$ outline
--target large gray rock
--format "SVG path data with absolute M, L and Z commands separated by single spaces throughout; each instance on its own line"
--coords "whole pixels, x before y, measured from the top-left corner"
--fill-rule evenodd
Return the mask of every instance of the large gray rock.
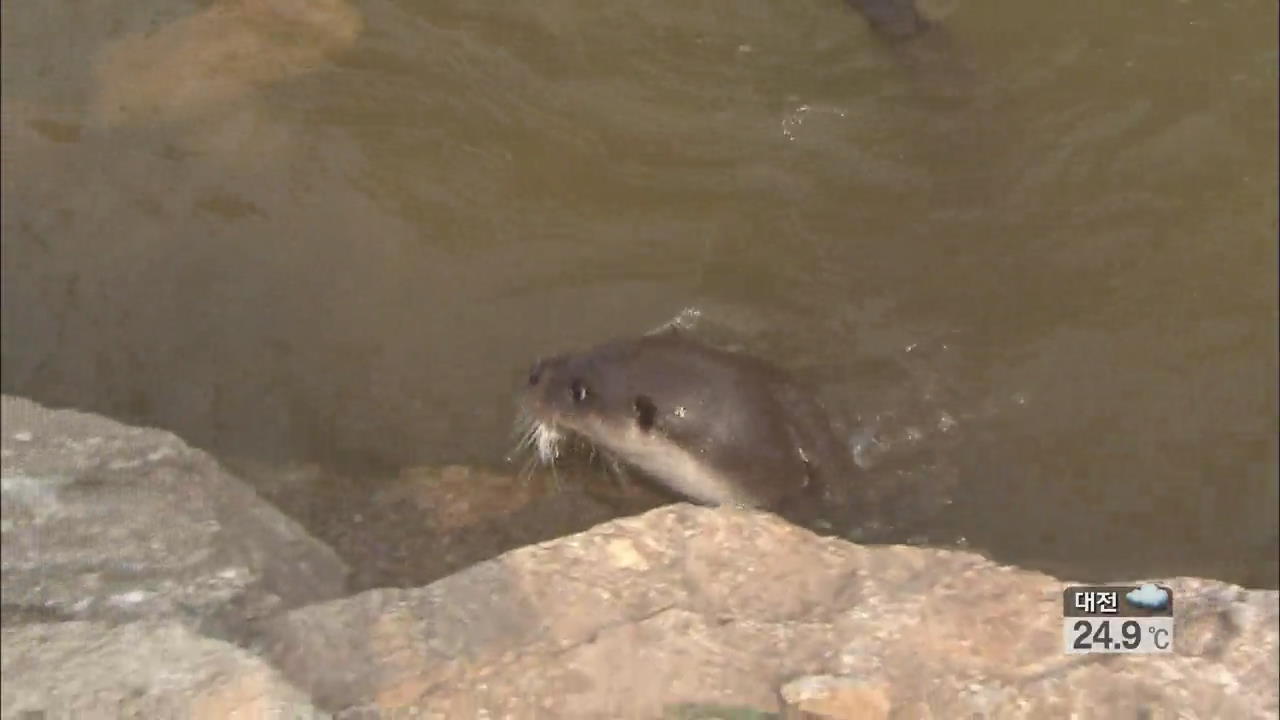
M 726 716 L 733 710 L 778 711 L 780 689 L 803 676 L 832 676 L 835 680 L 809 682 L 810 687 L 843 688 L 844 717 L 1276 717 L 1277 596 L 1204 580 L 1173 579 L 1179 636 L 1175 655 L 1139 657 L 1063 656 L 1060 596 L 1064 583 L 1044 575 L 1002 567 L 969 553 L 902 547 L 864 547 L 816 536 L 766 514 L 675 506 L 604 524 L 582 534 L 511 552 L 420 589 L 370 591 L 354 597 L 290 611 L 264 623 L 263 650 L 321 706 L 352 718 L 413 709 L 426 717 L 615 718 Z
M 129 427 L 96 415 L 47 409 L 22 398 L 2 397 L 3 433 L 0 490 L 0 576 L 6 626 L 41 620 L 99 620 L 112 622 L 165 617 L 181 620 L 207 634 L 227 636 L 242 634 L 249 620 L 275 611 L 343 595 L 346 568 L 336 555 L 222 469 L 215 460 L 165 431 Z
M 226 718 L 287 718 L 295 720 L 320 716 L 303 693 L 298 691 L 263 661 L 227 642 L 201 637 L 176 621 L 139 622 L 117 627 L 90 622 L 34 624 L 4 629 L 0 637 L 0 675 L 0 718 L 184 718 L 218 720 Z

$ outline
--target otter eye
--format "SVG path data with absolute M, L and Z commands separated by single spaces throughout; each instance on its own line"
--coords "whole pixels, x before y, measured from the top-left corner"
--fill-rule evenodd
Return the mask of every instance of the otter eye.
M 647 431 L 652 428 L 656 420 L 657 410 L 656 406 L 648 396 L 643 395 L 639 395 L 634 399 L 633 404 L 636 415 L 636 421 L 638 425 L 642 430 Z
M 576 403 L 580 403 L 586 400 L 589 395 L 588 387 L 579 379 L 574 379 L 571 384 L 570 389 L 570 393 L 572 400 Z

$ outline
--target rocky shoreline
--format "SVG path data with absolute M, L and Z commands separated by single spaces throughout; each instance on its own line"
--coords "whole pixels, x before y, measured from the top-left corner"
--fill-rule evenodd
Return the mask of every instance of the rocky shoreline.
M 171 434 L 5 396 L 3 402 L 2 560 L 3 628 L 0 649 L 0 717 L 432 717 L 593 718 L 792 717 L 824 718 L 1079 717 L 1278 717 L 1278 595 L 1201 578 L 1163 579 L 1176 592 L 1178 638 L 1174 655 L 1130 657 L 1062 655 L 1061 579 L 1002 566 L 971 553 L 900 546 L 869 547 L 817 536 L 764 513 L 670 505 L 485 559 L 422 587 L 371 589 L 351 595 L 353 568 L 214 459 Z

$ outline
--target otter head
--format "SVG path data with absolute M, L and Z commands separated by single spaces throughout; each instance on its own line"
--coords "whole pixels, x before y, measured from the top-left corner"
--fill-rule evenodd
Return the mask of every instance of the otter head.
M 532 425 L 531 432 L 540 459 L 545 463 L 554 461 L 565 433 L 571 433 L 613 456 L 644 469 L 656 463 L 673 462 L 684 453 L 663 431 L 659 424 L 659 409 L 654 399 L 637 385 L 634 373 L 630 372 L 626 348 L 620 344 L 598 348 L 581 354 L 569 354 L 537 360 L 530 369 L 522 406 Z
M 554 461 L 565 433 L 579 437 L 614 458 L 636 468 L 680 495 L 708 504 L 768 505 L 785 489 L 788 479 L 803 475 L 802 456 L 797 451 L 771 390 L 772 372 L 748 360 L 698 344 L 671 331 L 634 340 L 613 342 L 583 352 L 542 359 L 531 367 L 522 405 L 531 427 L 529 436 L 544 463 Z

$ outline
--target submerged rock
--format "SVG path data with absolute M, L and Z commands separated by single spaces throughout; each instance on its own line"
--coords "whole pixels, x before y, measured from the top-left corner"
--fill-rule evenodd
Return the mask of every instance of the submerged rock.
M 112 39 L 95 59 L 96 93 L 91 107 L 92 115 L 103 126 L 171 121 L 213 111 L 245 96 L 256 88 L 314 71 L 335 55 L 351 46 L 364 28 L 361 13 L 344 0 L 215 0 L 189 15 L 148 31 Z

